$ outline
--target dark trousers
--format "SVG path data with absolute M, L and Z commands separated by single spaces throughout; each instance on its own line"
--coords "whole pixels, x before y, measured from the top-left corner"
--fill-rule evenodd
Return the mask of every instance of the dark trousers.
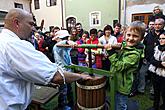
M 106 58 L 102 60 L 102 69 L 105 70 L 109 71 L 110 69 L 110 62 L 108 58 Z
M 153 105 L 155 109 L 155 110 L 159 110 L 160 96 L 162 96 L 163 104 L 163 110 L 165 110 L 165 85 L 164 87 L 165 81 L 165 77 L 160 76 L 155 74 L 154 72 L 152 75 L 153 82 L 154 94 L 154 101 Z

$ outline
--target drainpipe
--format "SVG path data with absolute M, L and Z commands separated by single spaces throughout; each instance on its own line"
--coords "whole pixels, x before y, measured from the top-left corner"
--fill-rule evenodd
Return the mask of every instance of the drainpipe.
M 31 4 L 32 6 L 32 0 L 30 0 L 29 3 L 30 13 L 32 13 L 32 9 Z
M 64 29 L 64 15 L 62 14 L 64 14 L 63 10 L 64 12 L 63 7 L 63 0 L 61 0 L 61 8 L 62 20 L 62 26 Z
M 124 6 L 124 27 L 126 24 L 126 0 L 124 0 L 124 4 L 123 2 Z
M 118 18 L 120 24 L 121 14 L 121 0 L 119 0 L 118 11 Z

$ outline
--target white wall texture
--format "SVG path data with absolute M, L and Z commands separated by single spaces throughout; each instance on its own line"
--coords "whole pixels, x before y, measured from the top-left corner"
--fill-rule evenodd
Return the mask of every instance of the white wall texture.
M 15 3 L 23 4 L 23 9 L 29 12 L 30 12 L 30 7 L 29 0 L 0 0 L 0 11 L 3 11 L 8 12 L 10 9 L 15 8 L 14 6 L 14 2 Z M 0 20 L 0 24 L 4 24 L 4 21 L 2 17 Z
M 18 3 L 23 4 L 23 9 L 29 11 L 30 13 L 30 9 L 29 2 L 31 0 L 0 0 L 0 11 L 5 11 L 9 12 L 7 11 L 13 8 L 14 8 L 14 2 Z
M 44 26 L 43 31 L 49 31 L 49 26 L 57 26 L 61 27 L 62 23 L 61 7 L 61 3 L 60 0 L 57 0 L 57 5 L 49 7 L 46 6 L 46 0 L 42 0 L 38 1 L 40 2 L 40 9 L 35 10 L 34 5 L 34 0 L 32 0 L 32 11 L 35 16 L 36 20 L 37 20 L 37 24 L 39 27 L 43 18 L 44 20 Z

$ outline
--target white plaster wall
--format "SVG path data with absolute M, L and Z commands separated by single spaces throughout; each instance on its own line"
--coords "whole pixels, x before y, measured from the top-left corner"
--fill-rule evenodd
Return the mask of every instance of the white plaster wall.
M 126 8 L 126 23 L 128 26 L 131 22 L 131 20 L 132 14 L 141 13 L 146 13 L 153 12 L 153 8 L 158 5 L 162 8 L 160 9 L 163 9 L 163 13 L 165 14 L 165 3 L 163 4 L 157 4 L 153 3 L 155 4 L 150 4 L 138 5 L 130 6 Z M 124 10 L 122 10 L 121 13 L 121 24 L 124 24 Z
M 14 3 L 14 2 L 17 3 L 23 4 L 23 9 L 29 12 L 30 12 L 30 7 L 29 0 L 0 0 L 0 11 L 4 11 L 7 12 L 11 9 L 15 8 Z M 0 21 L 0 24 L 4 24 L 4 22 L 3 17 Z
M 37 21 L 37 25 L 40 26 L 42 19 L 44 19 L 44 27 L 43 31 L 49 31 L 49 26 L 57 26 L 61 27 L 62 26 L 62 22 L 61 7 L 61 1 L 59 0 L 57 0 L 57 5 L 49 7 L 46 6 L 46 0 L 42 0 L 38 1 L 40 2 L 40 9 L 35 10 L 34 5 L 34 0 L 32 0 L 32 11 L 35 16 L 35 17 Z
M 29 0 L 0 0 L 0 10 L 2 11 L 6 11 L 7 13 L 10 9 L 14 8 L 14 2 L 18 3 L 23 4 L 23 9 L 29 11 L 30 13 L 30 9 Z

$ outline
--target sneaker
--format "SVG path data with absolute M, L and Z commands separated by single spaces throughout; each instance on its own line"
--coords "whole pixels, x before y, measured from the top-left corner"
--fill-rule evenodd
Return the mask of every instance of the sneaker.
M 71 107 L 67 106 L 65 106 L 64 105 L 63 110 L 72 110 Z
M 159 108 L 161 109 L 159 110 L 164 110 L 164 105 L 162 103 Z
M 152 107 L 151 107 L 146 110 L 156 110 Z
M 153 107 L 151 107 L 146 110 L 158 110 L 160 109 L 156 109 Z
M 58 107 L 58 110 L 72 110 L 71 107 L 67 106 L 63 106 L 65 107 Z

